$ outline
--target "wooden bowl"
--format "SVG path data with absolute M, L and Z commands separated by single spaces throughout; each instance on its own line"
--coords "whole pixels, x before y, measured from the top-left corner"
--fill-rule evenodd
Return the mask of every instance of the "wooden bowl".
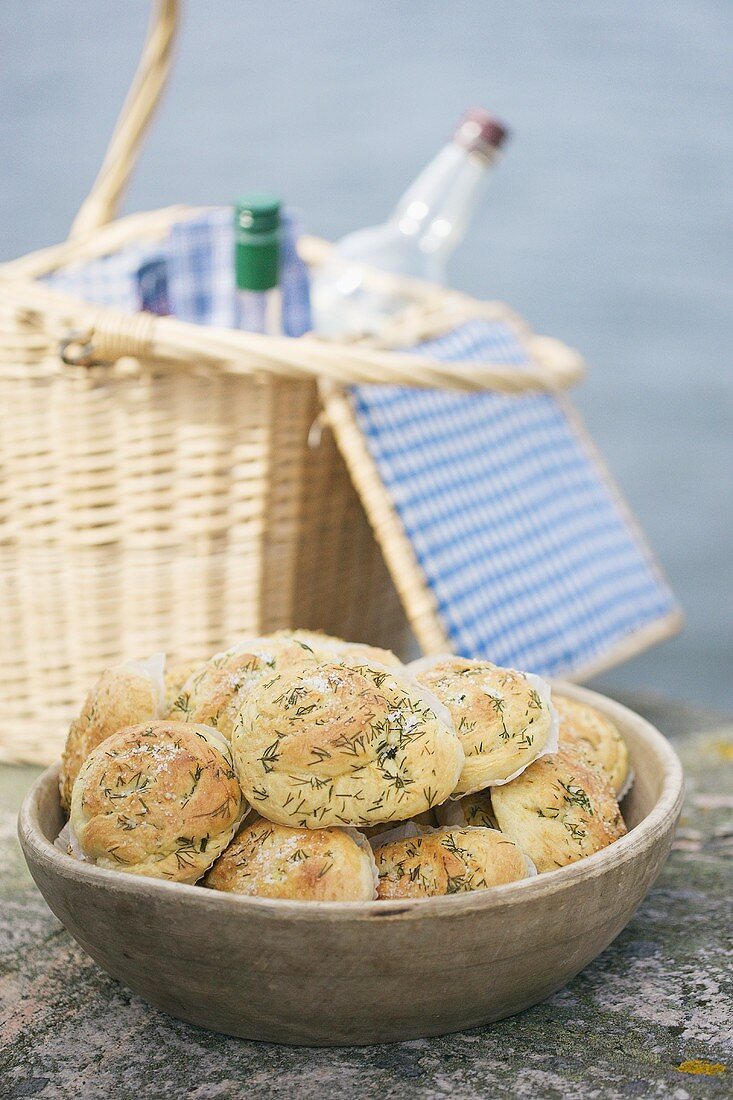
M 628 744 L 637 780 L 623 807 L 630 833 L 609 847 L 575 864 L 524 881 L 478 892 L 420 900 L 360 903 L 308 903 L 244 897 L 111 871 L 75 861 L 52 846 L 63 822 L 58 796 L 56 767 L 46 770 L 27 794 L 19 818 L 19 837 L 31 872 L 48 905 L 86 952 L 107 972 L 171 1015 L 216 1031 L 257 1040 L 310 1045 L 342 1045 L 397 1041 L 467 1029 L 505 1017 L 539 1002 L 567 983 L 620 933 L 655 880 L 668 853 L 683 796 L 682 768 L 671 746 L 649 723 L 619 704 L 586 690 L 562 683 L 561 692 L 593 704 L 616 722 Z

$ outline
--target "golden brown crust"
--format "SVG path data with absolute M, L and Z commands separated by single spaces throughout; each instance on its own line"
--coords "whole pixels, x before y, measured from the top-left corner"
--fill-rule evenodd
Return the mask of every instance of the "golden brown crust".
M 451 794 L 461 769 L 464 754 L 453 731 L 435 711 L 441 708 L 408 674 L 364 662 L 353 666 L 332 661 L 301 660 L 255 685 L 244 702 L 235 727 L 232 743 L 235 762 L 245 795 L 257 811 L 270 820 L 294 826 L 315 828 L 330 825 L 365 825 L 406 819 L 431 808 Z
M 591 766 L 575 750 L 565 747 L 556 754 L 547 755 L 534 763 L 516 779 L 508 784 L 492 789 L 491 798 L 494 813 L 500 829 L 516 842 L 535 864 L 539 872 L 548 871 L 576 861 L 605 847 L 625 833 L 626 828 L 613 791 L 605 775 Z
M 375 876 L 373 858 L 365 841 L 360 845 L 353 832 L 335 828 L 315 829 L 296 829 L 258 818 L 244 826 L 207 873 L 202 885 L 218 890 L 245 895 L 308 901 L 369 901 L 375 898 Z
M 65 811 L 69 811 L 73 785 L 84 761 L 95 747 L 112 734 L 126 727 L 157 719 L 161 702 L 159 687 L 151 676 L 139 670 L 133 665 L 122 665 L 105 670 L 86 698 L 79 717 L 71 724 L 62 758 L 59 780 L 61 804 Z
M 616 793 L 622 791 L 629 772 L 628 750 L 615 724 L 597 709 L 585 703 L 553 693 L 553 700 L 560 719 L 560 743 L 576 749 L 589 763 L 601 768 L 608 777 Z
M 235 720 L 246 696 L 259 679 L 288 664 L 306 659 L 317 660 L 349 659 L 360 660 L 377 659 L 383 663 L 402 666 L 392 652 L 354 643 L 350 643 L 316 632 L 283 630 L 270 635 L 247 639 L 197 667 L 172 698 L 167 713 L 173 719 L 206 724 L 218 729 L 227 739 L 231 738 Z
M 504 883 L 520 880 L 528 876 L 528 867 L 523 854 L 515 844 L 501 833 L 493 829 L 464 827 L 443 830 L 388 843 L 376 849 L 375 858 L 379 875 L 379 899 L 427 897 L 486 889 Z
M 246 695 L 261 678 L 270 678 L 278 666 L 312 655 L 290 639 L 256 638 L 250 639 L 227 651 L 216 655 L 200 667 L 186 682 L 173 703 L 168 717 L 182 721 L 205 724 L 217 729 L 229 740 L 231 736 L 235 719 Z
M 81 852 L 100 866 L 146 876 L 190 883 L 197 881 L 229 842 L 243 809 L 240 789 L 226 743 L 212 730 L 178 722 L 160 721 L 129 728 L 113 735 L 93 751 L 82 766 L 72 793 L 71 825 Z
M 546 746 L 552 731 L 552 714 L 548 698 L 539 692 L 535 682 L 522 673 L 496 666 L 489 662 L 453 656 L 446 657 L 422 669 L 419 661 L 415 670 L 418 680 L 432 691 L 449 710 L 466 755 L 466 760 L 455 794 L 484 790 L 490 784 L 504 780 L 533 761 Z

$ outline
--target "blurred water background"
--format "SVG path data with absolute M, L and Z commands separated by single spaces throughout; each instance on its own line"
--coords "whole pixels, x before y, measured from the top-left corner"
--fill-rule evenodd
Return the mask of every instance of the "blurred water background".
M 575 400 L 656 550 L 687 615 L 683 634 L 602 678 L 604 686 L 640 688 L 733 709 L 733 400 L 731 294 L 733 7 L 729 0 L 530 2 L 526 0 L 428 0 L 402 5 L 389 0 L 208 0 L 188 5 L 175 75 L 126 202 L 126 211 L 185 202 L 228 202 L 242 189 L 273 187 L 302 210 L 306 229 L 333 239 L 353 228 L 383 219 L 397 195 L 443 142 L 466 105 L 483 105 L 508 121 L 516 133 L 482 211 L 452 266 L 452 283 L 476 295 L 505 299 L 536 327 L 582 349 L 591 369 Z M 96 172 L 140 52 L 149 10 L 144 0 L 4 0 L 0 10 L 0 258 L 8 258 L 62 239 Z

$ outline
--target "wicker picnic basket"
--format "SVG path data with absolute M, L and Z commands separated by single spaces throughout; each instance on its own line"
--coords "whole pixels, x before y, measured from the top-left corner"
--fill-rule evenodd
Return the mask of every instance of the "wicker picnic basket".
M 0 670 L 3 704 L 0 758 L 44 762 L 58 754 L 70 718 L 102 667 L 160 650 L 181 657 L 207 656 L 243 635 L 297 624 L 399 648 L 410 629 L 424 650 L 440 650 L 446 643 L 419 569 L 350 415 L 342 388 L 350 383 L 383 382 L 474 390 L 561 389 L 578 379 L 583 367 L 577 355 L 557 342 L 521 331 L 533 364 L 520 372 L 504 365 L 438 362 L 390 350 L 474 316 L 501 317 L 521 329 L 521 322 L 504 307 L 418 283 L 400 285 L 412 304 L 376 345 L 327 343 L 313 338 L 276 339 L 95 306 L 58 294 L 39 280 L 51 272 L 166 235 L 172 223 L 191 214 L 183 206 L 112 220 L 168 73 L 178 12 L 176 0 L 158 0 L 141 62 L 96 183 L 74 222 L 69 241 L 0 266 L 0 591 Z M 310 239 L 302 246 L 307 262 L 317 263 L 328 246 Z

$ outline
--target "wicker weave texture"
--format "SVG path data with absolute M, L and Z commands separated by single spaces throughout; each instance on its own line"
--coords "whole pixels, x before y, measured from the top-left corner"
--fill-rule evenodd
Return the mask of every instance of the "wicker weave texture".
M 101 668 L 118 661 L 161 650 L 180 657 L 204 657 L 248 633 L 265 632 L 295 623 L 391 642 L 406 620 L 341 458 L 329 435 L 314 449 L 307 437 L 318 410 L 315 384 L 166 374 L 92 380 L 72 375 L 56 379 L 0 380 L 3 421 L 0 446 L 3 494 L 0 503 L 0 589 L 4 611 L 0 621 L 0 661 L 5 719 L 0 737 L 0 757 L 45 762 L 59 752 L 68 721 Z M 380 607 L 376 622 L 369 622 L 369 607 Z

